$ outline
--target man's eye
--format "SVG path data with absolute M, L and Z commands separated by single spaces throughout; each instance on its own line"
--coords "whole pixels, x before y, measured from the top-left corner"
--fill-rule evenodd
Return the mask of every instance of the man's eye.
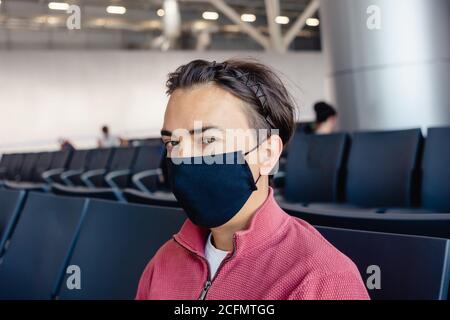
M 202 144 L 210 144 L 216 141 L 216 138 L 214 137 L 204 137 L 202 142 L 204 143 Z
M 172 147 L 176 146 L 179 142 L 180 141 L 176 141 L 170 140 L 171 141 L 167 141 L 164 143 L 167 149 L 167 147 Z

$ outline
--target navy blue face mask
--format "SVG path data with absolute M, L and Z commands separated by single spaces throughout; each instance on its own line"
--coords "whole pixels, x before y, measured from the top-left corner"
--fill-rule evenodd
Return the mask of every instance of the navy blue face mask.
M 182 158 L 166 158 L 167 163 L 169 182 L 173 193 L 191 221 L 197 225 L 208 228 L 212 228 L 220 226 L 231 220 L 244 205 L 249 198 L 253 191 L 257 190 L 256 184 L 260 177 L 255 181 L 244 156 L 256 149 L 256 147 L 244 154 L 240 151 L 210 156 L 205 156 Z M 212 159 L 217 160 L 212 164 Z

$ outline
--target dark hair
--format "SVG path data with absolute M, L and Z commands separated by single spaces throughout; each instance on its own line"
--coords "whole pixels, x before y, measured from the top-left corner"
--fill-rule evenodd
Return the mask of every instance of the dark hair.
M 108 126 L 104 125 L 101 129 L 104 134 L 108 134 L 109 133 L 109 129 Z
M 295 105 L 294 100 L 285 87 L 282 81 L 276 73 L 269 67 L 255 60 L 245 60 L 231 59 L 221 63 L 211 62 L 203 60 L 195 60 L 188 63 L 177 68 L 175 72 L 170 73 L 166 84 L 167 88 L 167 94 L 172 94 L 177 88 L 188 88 L 199 84 L 214 83 L 225 90 L 247 103 L 248 107 L 249 122 L 252 127 L 256 129 L 268 129 L 269 135 L 271 129 L 278 129 L 279 135 L 285 145 L 288 143 L 294 131 Z
M 314 110 L 316 114 L 316 123 L 321 123 L 326 121 L 329 117 L 336 116 L 337 114 L 336 110 L 330 105 L 325 102 L 317 102 L 314 106 Z

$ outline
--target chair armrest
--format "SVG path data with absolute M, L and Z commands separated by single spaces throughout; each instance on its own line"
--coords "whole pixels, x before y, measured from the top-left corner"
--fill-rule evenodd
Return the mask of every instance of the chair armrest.
M 159 176 L 162 174 L 162 170 L 160 168 L 156 169 L 155 169 L 143 171 L 133 175 L 132 180 L 133 183 L 140 191 L 148 193 L 152 193 L 142 182 L 141 180 L 146 177 L 155 176 Z
M 105 177 L 105 181 L 111 188 L 115 188 L 119 189 L 119 188 L 114 180 L 114 179 L 118 177 L 130 175 L 129 174 L 132 172 L 128 169 L 123 169 L 125 170 L 120 170 L 109 172 Z
M 81 174 L 85 171 L 83 169 L 79 169 L 77 170 L 69 170 L 62 173 L 61 174 L 60 176 L 62 180 L 66 185 L 67 186 L 74 186 L 73 182 L 70 179 L 70 177 Z
M 123 169 L 125 170 L 120 170 L 109 172 L 105 177 L 105 181 L 115 194 L 117 198 L 118 201 L 123 202 L 127 202 L 123 195 L 123 194 L 120 188 L 116 183 L 114 180 L 115 178 L 123 176 L 128 176 L 131 172 L 131 170 L 127 169 Z
M 51 177 L 56 175 L 61 174 L 63 173 L 65 169 L 63 168 L 56 168 L 58 169 L 54 169 L 48 170 L 42 173 L 42 175 L 41 175 L 44 181 L 45 181 L 49 184 L 54 183 L 54 182 Z
M 95 176 L 103 175 L 107 172 L 106 171 L 105 169 L 97 169 L 95 170 L 91 170 L 86 172 L 81 175 L 81 179 L 85 184 L 88 187 L 96 188 L 94 187 L 96 187 L 92 181 L 89 179 Z

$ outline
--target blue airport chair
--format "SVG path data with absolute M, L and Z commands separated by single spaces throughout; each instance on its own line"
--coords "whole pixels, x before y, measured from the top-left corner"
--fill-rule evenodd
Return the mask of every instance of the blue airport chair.
M 31 192 L 28 196 L 16 227 L 12 234 L 9 247 L 2 258 L 0 266 L 0 299 L 50 299 L 53 294 L 60 270 L 68 253 L 72 242 L 77 233 L 77 229 L 79 225 L 88 201 L 83 199 L 63 197 Z
M 300 218 L 314 225 L 372 231 L 385 232 L 400 234 L 428 236 L 450 239 L 450 214 L 446 213 L 393 213 L 389 212 L 380 214 L 381 213 L 359 211 L 335 212 L 320 208 L 299 207 L 297 204 L 282 203 L 281 207 L 289 214 Z
M 82 225 L 68 265 L 75 265 L 80 268 L 81 274 L 80 282 L 81 290 L 70 288 L 66 285 L 70 275 L 62 271 L 61 289 L 58 295 L 59 299 L 134 299 L 140 277 L 147 263 L 160 247 L 178 231 L 186 218 L 182 210 L 160 207 L 129 204 L 98 200 L 91 200 Z
M 430 209 L 439 212 L 450 213 L 450 127 L 445 128 L 430 128 L 428 131 L 422 164 L 421 199 L 421 206 L 426 209 Z
M 348 139 L 347 134 L 341 133 L 325 135 L 313 135 L 300 133 L 295 135 L 289 149 L 286 167 L 284 197 L 287 201 L 299 203 L 324 202 L 336 202 L 340 200 L 339 188 L 342 188 L 342 171 L 348 144 Z
M 319 209 L 325 212 L 345 215 L 351 212 L 363 214 L 368 213 L 383 212 L 390 207 L 409 207 L 416 204 L 417 200 L 416 190 L 419 182 L 419 163 L 423 137 L 420 129 L 411 129 L 409 130 L 370 132 L 358 132 L 353 134 L 347 161 L 345 161 L 343 173 L 344 179 L 343 187 L 340 185 L 334 190 L 338 192 L 336 198 L 339 198 L 339 191 L 343 192 L 345 201 L 341 203 L 317 202 L 306 204 L 311 210 Z M 304 205 L 299 202 L 296 209 L 302 212 Z M 279 200 L 284 207 L 283 199 Z M 305 183 L 309 183 L 308 179 Z
M 14 190 L 0 189 L 0 257 L 2 256 L 5 246 L 16 223 L 22 208 L 26 195 L 25 191 Z
M 408 213 L 450 213 L 450 135 L 450 127 L 432 128 L 428 129 L 428 133 L 426 138 L 420 174 L 420 188 L 419 193 L 420 203 L 420 207 L 416 208 L 389 208 L 385 212 Z
M 47 171 L 44 174 L 44 178 L 50 183 L 54 183 L 63 184 L 69 186 L 76 184 L 75 182 L 71 180 L 73 178 L 83 173 L 89 162 L 93 150 L 82 149 L 84 150 L 74 150 L 71 158 L 66 168 L 62 168 L 53 172 Z
M 379 268 L 380 289 L 375 288 L 368 291 L 372 299 L 378 300 L 401 299 L 417 299 L 444 300 L 448 298 L 450 270 L 450 240 L 437 238 L 393 234 L 323 227 L 317 227 L 318 231 L 332 244 L 351 259 L 357 266 L 365 283 L 376 284 L 372 276 L 377 274 L 375 268 Z
M 64 168 L 71 154 L 71 151 L 57 151 L 55 152 L 46 152 L 38 154 L 25 154 L 20 176 L 20 181 L 5 181 L 5 186 L 10 189 L 14 189 L 32 191 L 41 191 L 46 192 L 50 190 L 48 172 L 52 172 L 64 170 L 60 168 Z
M 352 143 L 346 168 L 347 173 L 345 191 L 346 201 L 351 204 L 364 207 L 385 207 L 394 206 L 405 207 L 413 204 L 412 195 L 415 181 L 414 177 L 417 172 L 422 136 L 420 128 L 408 130 L 376 132 L 361 132 L 353 134 Z

